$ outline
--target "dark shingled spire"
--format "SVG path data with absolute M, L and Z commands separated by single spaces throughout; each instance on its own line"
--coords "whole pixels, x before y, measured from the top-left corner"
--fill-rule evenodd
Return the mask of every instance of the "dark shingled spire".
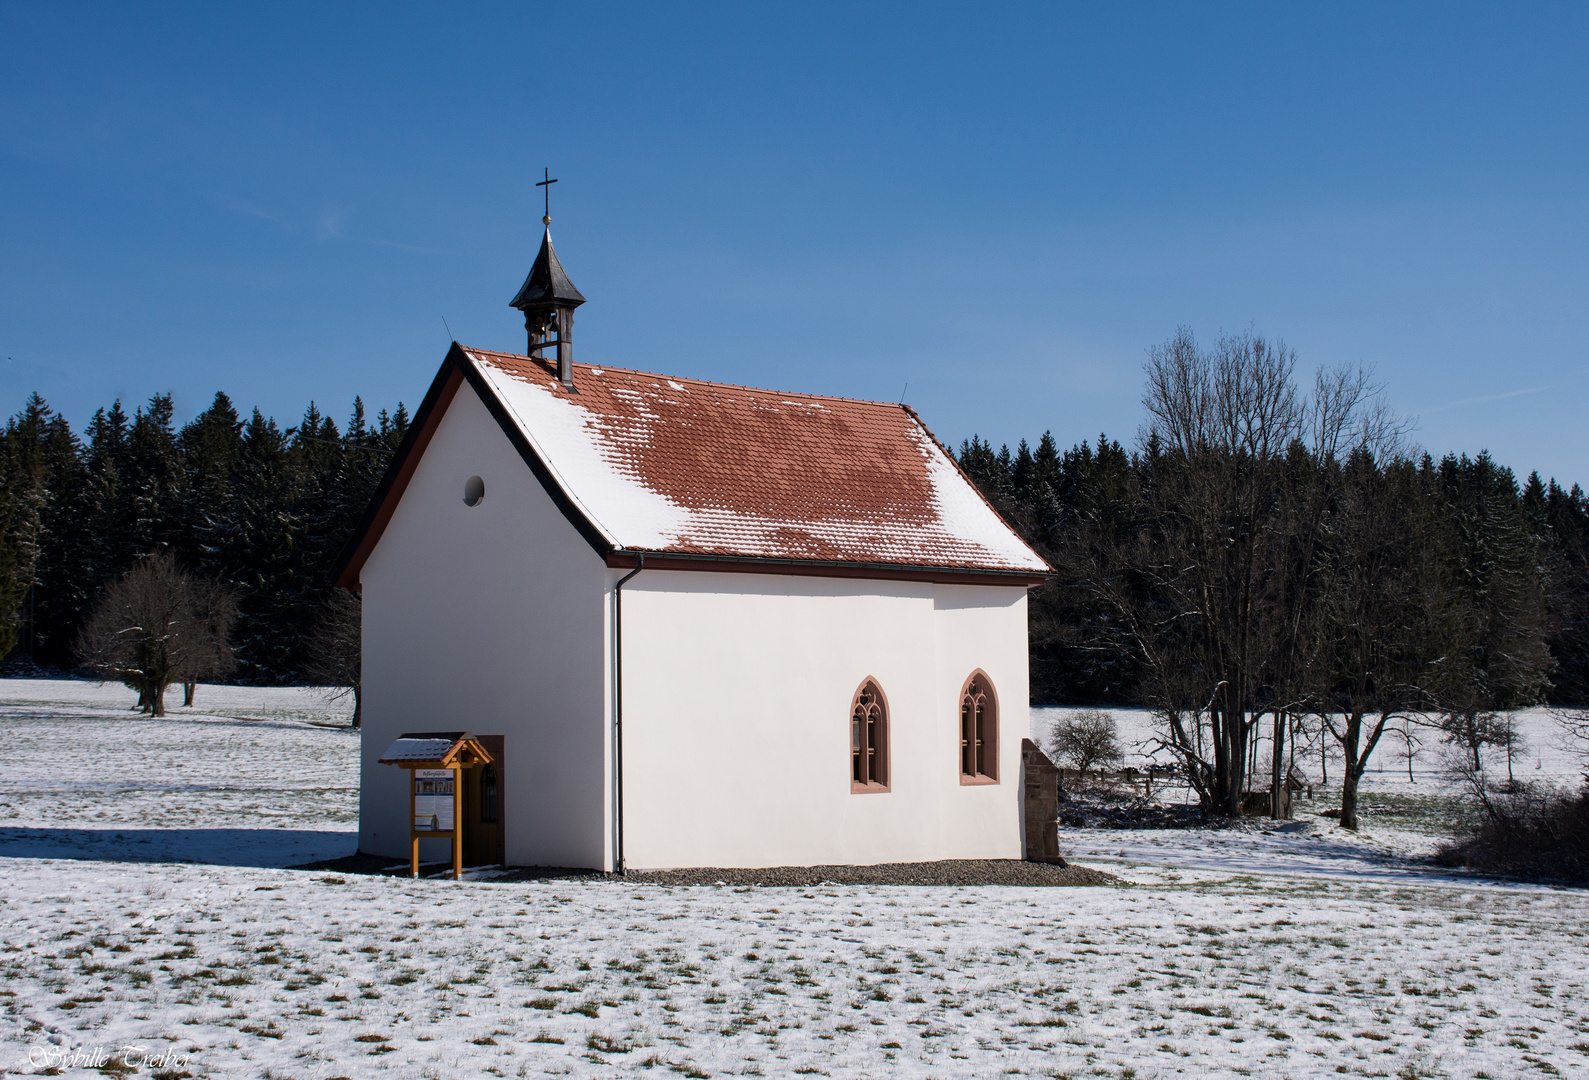
M 570 308 L 583 304 L 586 300 L 569 279 L 554 250 L 548 227 L 538 254 L 528 277 L 510 305 L 526 312 L 533 308 L 541 308 L 551 305 Z
M 566 390 L 574 393 L 572 358 L 572 330 L 574 310 L 586 301 L 568 278 L 553 248 L 549 228 L 551 220 L 549 202 L 550 185 L 559 182 L 551 177 L 547 168 L 544 180 L 536 184 L 546 192 L 545 214 L 542 220 L 546 230 L 539 253 L 526 280 L 510 305 L 524 312 L 528 341 L 527 356 L 545 360 L 545 350 L 555 345 L 558 379 Z

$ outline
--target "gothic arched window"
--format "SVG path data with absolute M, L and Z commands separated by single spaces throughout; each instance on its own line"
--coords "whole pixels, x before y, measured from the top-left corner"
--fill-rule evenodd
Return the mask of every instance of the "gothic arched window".
M 851 700 L 851 793 L 870 792 L 885 792 L 889 790 L 889 724 L 887 702 L 875 680 L 866 679 Z
M 998 706 L 995 692 L 986 674 L 979 670 L 969 677 L 962 690 L 960 698 L 960 779 L 963 784 L 997 783 L 998 777 Z

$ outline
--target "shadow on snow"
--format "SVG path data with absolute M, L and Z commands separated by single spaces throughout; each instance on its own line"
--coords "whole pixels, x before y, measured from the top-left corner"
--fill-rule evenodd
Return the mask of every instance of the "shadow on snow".
M 358 832 L 276 829 L 201 828 L 197 829 L 65 828 L 34 828 L 4 827 L 0 829 L 0 857 L 86 860 L 116 862 L 180 862 L 228 866 L 283 867 L 344 857 L 357 851 Z

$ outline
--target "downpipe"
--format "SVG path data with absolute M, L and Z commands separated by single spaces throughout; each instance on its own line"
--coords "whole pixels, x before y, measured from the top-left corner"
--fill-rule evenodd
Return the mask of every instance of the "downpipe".
M 614 622 L 615 648 L 614 726 L 616 807 L 615 814 L 616 848 L 616 868 L 619 875 L 626 874 L 624 844 L 624 809 L 623 736 L 622 720 L 623 710 L 623 682 L 622 587 L 644 570 L 644 555 L 640 554 L 636 568 L 619 580 L 615 586 L 615 618 Z

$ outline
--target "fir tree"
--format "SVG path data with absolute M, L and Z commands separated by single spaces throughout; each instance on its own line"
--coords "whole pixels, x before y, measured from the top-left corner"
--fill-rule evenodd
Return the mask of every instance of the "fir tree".
M 1553 478 L 1544 489 L 1542 513 L 1536 508 L 1531 517 L 1544 537 L 1548 624 L 1547 642 L 1556 665 L 1547 699 L 1554 705 L 1582 708 L 1589 705 L 1589 503 L 1578 484 L 1565 491 Z
M 1531 525 L 1513 474 L 1482 453 L 1476 458 L 1446 456 L 1431 477 L 1443 506 L 1444 534 L 1437 549 L 1449 581 L 1449 600 L 1437 624 L 1445 646 L 1436 703 L 1446 713 L 1448 735 L 1471 751 L 1475 769 L 1481 768 L 1480 747 L 1493 739 L 1482 730 L 1487 714 L 1538 703 L 1548 685 L 1552 664 L 1545 638 L 1546 618 L 1545 586 L 1540 564 L 1540 540 Z
M 170 548 L 178 533 L 186 486 L 172 425 L 173 405 L 170 395 L 155 395 L 146 407 L 136 413 L 127 438 L 127 468 L 125 490 L 131 513 L 131 544 L 135 554 L 144 555 Z
M 187 496 L 180 509 L 181 533 L 177 546 L 185 565 L 207 577 L 223 573 L 223 553 L 232 524 L 235 497 L 234 480 L 242 455 L 241 420 L 228 396 L 218 392 L 209 408 L 183 427 L 176 442 L 182 460 Z
M 256 408 L 242 431 L 239 464 L 235 479 L 231 526 L 222 549 L 222 564 L 226 580 L 240 588 L 239 618 L 233 638 L 238 658 L 238 675 L 244 682 L 275 683 L 290 680 L 293 643 L 288 635 L 295 607 L 303 602 L 300 562 L 296 551 L 304 528 L 296 507 L 296 487 L 285 432 Z

